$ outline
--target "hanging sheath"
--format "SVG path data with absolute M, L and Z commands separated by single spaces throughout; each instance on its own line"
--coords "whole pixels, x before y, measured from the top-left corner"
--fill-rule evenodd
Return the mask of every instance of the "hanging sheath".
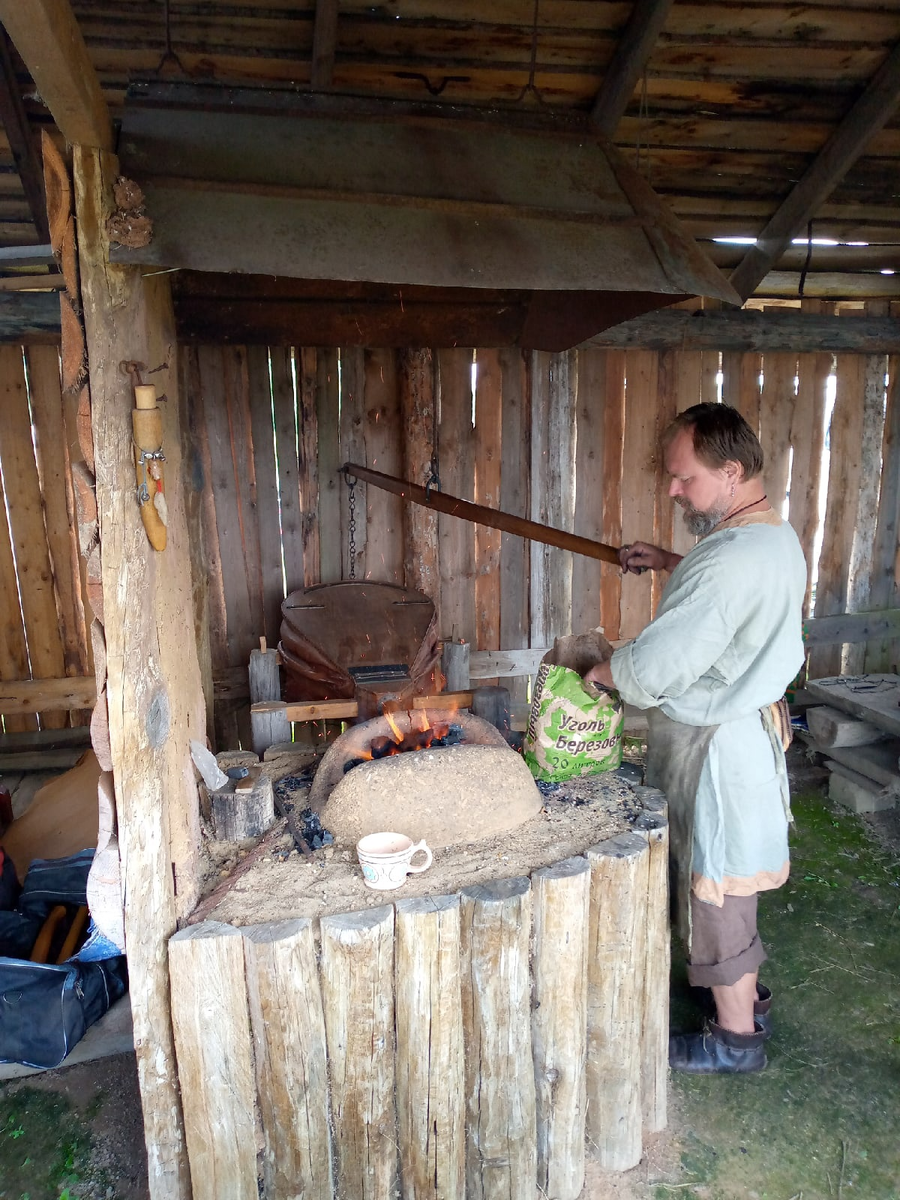
M 165 460 L 162 449 L 162 415 L 156 404 L 156 388 L 151 385 L 137 385 L 135 389 L 135 407 L 132 413 L 137 492 L 142 520 L 151 546 L 158 551 L 165 549 L 167 537 L 167 510 L 164 490 L 163 465 Z

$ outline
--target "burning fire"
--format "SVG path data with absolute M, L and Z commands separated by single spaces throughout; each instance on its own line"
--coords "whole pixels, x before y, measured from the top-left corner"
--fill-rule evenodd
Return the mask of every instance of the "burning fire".
M 391 732 L 390 736 L 385 735 L 373 738 L 368 750 L 359 750 L 355 756 L 357 760 L 365 760 L 378 759 L 412 751 L 427 749 L 436 741 L 440 742 L 447 738 L 451 730 L 450 720 L 430 725 L 427 713 L 423 710 L 414 710 L 409 714 L 411 727 L 407 733 L 402 731 L 392 713 L 388 710 L 383 713 Z

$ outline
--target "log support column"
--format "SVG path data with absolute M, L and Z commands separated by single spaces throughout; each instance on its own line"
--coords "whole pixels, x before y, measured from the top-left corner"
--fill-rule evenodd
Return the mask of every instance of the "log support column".
M 193 623 L 190 557 L 181 481 L 180 427 L 174 321 L 166 275 L 143 279 L 139 268 L 111 265 L 106 227 L 118 165 L 112 154 L 76 146 L 73 155 L 79 254 L 90 385 L 99 541 L 98 568 L 102 590 L 102 650 L 106 661 L 110 748 L 122 860 L 126 939 L 136 1051 L 148 1157 L 150 1195 L 155 1200 L 187 1200 L 191 1195 L 173 1040 L 166 945 L 179 920 L 193 908 L 199 892 L 199 812 L 188 740 L 205 738 L 206 721 Z M 163 441 L 168 509 L 167 548 L 159 553 L 150 547 L 137 504 L 132 428 L 133 391 L 130 379 L 119 369 L 122 361 L 140 361 L 150 368 L 166 365 L 150 379 L 165 396 Z

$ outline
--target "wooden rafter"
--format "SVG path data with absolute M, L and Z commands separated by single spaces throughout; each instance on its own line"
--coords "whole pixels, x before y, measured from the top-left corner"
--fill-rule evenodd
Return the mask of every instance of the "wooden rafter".
M 900 103 L 900 43 L 898 43 L 802 177 L 776 211 L 752 247 L 731 274 L 730 281 L 741 297 L 746 300 L 754 291 L 788 246 L 863 153 L 870 139 L 884 127 Z
M 25 64 L 57 126 L 70 143 L 110 150 L 113 146 L 113 133 L 108 108 L 82 36 L 68 0 L 0 0 L 0 19 Z
M 44 194 L 42 171 L 36 145 L 29 126 L 29 122 L 15 76 L 9 54 L 6 36 L 0 30 L 0 120 L 6 133 L 32 219 L 39 238 L 43 241 L 50 239 Z
M 324 90 L 332 86 L 337 37 L 338 9 L 338 0 L 317 0 L 316 5 L 313 39 L 313 52 L 311 70 L 311 85 L 314 90 Z
M 775 352 L 779 351 L 890 354 L 900 353 L 900 320 L 889 316 L 860 316 L 852 320 L 835 315 L 806 312 L 791 308 L 763 311 L 730 308 L 691 311 L 669 308 L 649 313 L 601 332 L 590 339 L 585 345 L 598 348 L 696 351 Z
M 636 0 L 623 34 L 590 115 L 591 124 L 608 137 L 612 137 L 619 122 L 625 111 L 650 55 L 669 14 L 673 0 Z

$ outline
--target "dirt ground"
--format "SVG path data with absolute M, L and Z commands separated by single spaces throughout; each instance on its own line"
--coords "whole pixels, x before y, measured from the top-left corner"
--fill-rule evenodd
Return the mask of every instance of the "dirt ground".
M 645 1140 L 643 1160 L 634 1170 L 619 1174 L 603 1172 L 589 1158 L 582 1200 L 661 1200 L 682 1195 L 704 1200 L 888 1200 L 900 1195 L 900 1158 L 892 1109 L 900 1066 L 900 893 L 900 823 L 900 808 L 860 819 L 830 807 L 825 799 L 823 771 L 792 750 L 792 789 L 798 797 L 792 881 L 763 906 L 761 925 L 772 941 L 767 972 L 778 1002 L 778 1020 L 767 1072 L 741 1079 L 671 1077 L 668 1130 Z M 144 1200 L 148 1193 L 134 1057 L 126 1055 L 50 1072 L 0 1086 L 0 1200 Z M 685 1001 L 683 969 L 673 957 L 673 1027 L 697 1018 Z

